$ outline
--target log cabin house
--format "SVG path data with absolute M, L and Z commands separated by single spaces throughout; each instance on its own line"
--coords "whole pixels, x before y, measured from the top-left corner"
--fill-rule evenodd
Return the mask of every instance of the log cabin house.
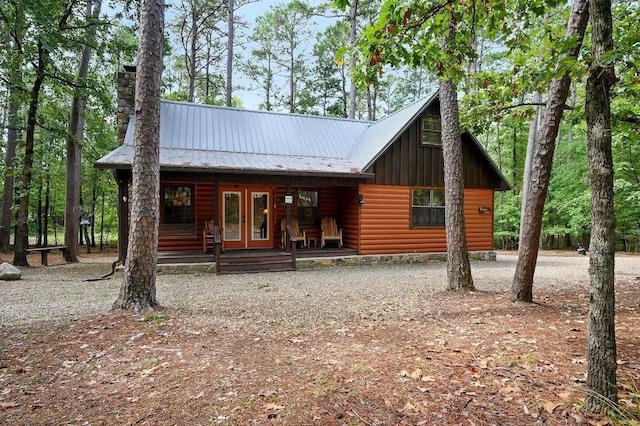
M 294 220 L 306 235 L 308 248 L 298 250 L 299 255 L 305 251 L 337 250 L 319 247 L 322 218 L 334 218 L 342 233 L 340 253 L 361 255 L 446 252 L 444 220 L 444 184 L 438 92 L 429 96 L 379 121 L 368 121 L 256 111 L 167 101 L 161 101 L 160 165 L 161 169 L 159 252 L 193 254 L 208 249 L 203 231 L 206 222 L 213 221 L 226 254 L 235 251 L 285 251 L 281 247 L 291 247 L 281 226 Z M 494 191 L 508 190 L 509 184 L 473 135 L 465 132 L 462 137 L 464 162 L 465 208 L 469 251 L 493 251 Z M 125 258 L 128 229 L 128 198 L 133 158 L 133 107 L 133 84 L 135 72 L 130 69 L 120 75 L 119 114 L 121 145 L 96 162 L 96 167 L 114 170 L 119 187 L 119 217 L 120 257 Z

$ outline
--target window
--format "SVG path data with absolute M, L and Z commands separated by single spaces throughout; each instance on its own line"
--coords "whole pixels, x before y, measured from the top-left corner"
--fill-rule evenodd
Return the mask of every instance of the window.
M 170 224 L 178 224 L 193 223 L 193 211 L 192 204 L 194 190 L 192 186 L 182 186 L 165 186 L 163 192 L 163 223 Z
M 315 226 L 319 216 L 318 199 L 319 194 L 318 191 L 312 190 L 298 190 L 297 195 L 297 220 L 300 225 L 304 225 Z
M 423 118 L 422 123 L 421 145 L 441 145 L 442 143 L 441 135 L 442 131 L 441 125 L 441 121 L 440 117 L 431 116 Z
M 444 190 L 416 189 L 412 189 L 412 202 L 411 223 L 412 227 L 441 227 L 445 226 L 445 203 Z

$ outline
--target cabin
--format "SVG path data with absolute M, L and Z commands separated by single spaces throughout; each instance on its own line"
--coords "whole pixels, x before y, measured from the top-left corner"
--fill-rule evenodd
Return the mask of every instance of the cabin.
M 160 222 L 158 248 L 160 253 L 193 253 L 214 251 L 214 227 L 224 253 L 294 252 L 300 255 L 306 251 L 361 255 L 446 252 L 444 220 L 444 181 L 439 100 L 436 92 L 377 122 L 259 111 L 167 101 L 161 103 L 160 170 Z M 464 133 L 462 137 L 464 165 L 465 206 L 468 246 L 470 251 L 491 251 L 493 247 L 494 191 L 509 190 L 509 184 L 472 133 Z M 125 257 L 128 231 L 128 199 L 133 157 L 133 85 L 136 71 L 129 69 L 120 74 L 119 104 L 120 146 L 97 161 L 96 168 L 113 169 L 119 186 L 119 217 L 120 257 Z

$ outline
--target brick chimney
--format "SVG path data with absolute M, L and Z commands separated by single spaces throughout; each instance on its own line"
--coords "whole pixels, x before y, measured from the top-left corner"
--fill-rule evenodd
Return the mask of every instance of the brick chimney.
M 136 66 L 124 66 L 124 71 L 118 73 L 117 102 L 117 111 L 118 141 L 121 146 L 124 142 L 125 136 L 130 117 L 130 116 L 134 114 L 135 100 L 135 90 L 136 70 Z

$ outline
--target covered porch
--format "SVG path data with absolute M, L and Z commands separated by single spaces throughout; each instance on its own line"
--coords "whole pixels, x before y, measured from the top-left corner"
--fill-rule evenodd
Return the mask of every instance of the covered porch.
M 284 253 L 292 251 L 286 248 L 285 233 L 286 224 L 296 224 L 304 239 L 298 238 L 297 257 L 318 257 L 357 254 L 359 239 L 359 183 L 366 180 L 368 176 L 358 178 L 339 176 L 307 176 L 240 174 L 235 175 L 221 173 L 162 171 L 161 175 L 159 240 L 158 238 L 159 263 L 189 263 L 210 261 L 214 255 L 214 244 L 210 229 L 213 224 L 220 230 L 221 253 L 230 258 L 245 255 L 260 256 L 266 253 Z M 128 229 L 130 172 L 118 170 L 117 174 L 120 190 L 120 222 L 119 227 L 121 258 L 126 256 Z M 328 240 L 324 248 L 321 225 L 325 218 L 332 218 L 342 233 L 340 244 L 335 240 Z

